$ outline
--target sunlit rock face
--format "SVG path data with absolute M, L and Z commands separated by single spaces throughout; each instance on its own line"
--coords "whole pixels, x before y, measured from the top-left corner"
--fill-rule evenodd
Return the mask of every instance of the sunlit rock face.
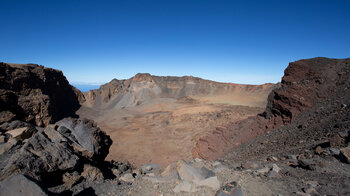
M 0 63 L 0 123 L 16 119 L 32 123 L 38 126 L 45 126 L 68 116 L 73 116 L 75 112 L 80 106 L 78 99 L 82 99 L 83 97 L 80 91 L 71 86 L 61 71 L 34 64 L 14 64 Z

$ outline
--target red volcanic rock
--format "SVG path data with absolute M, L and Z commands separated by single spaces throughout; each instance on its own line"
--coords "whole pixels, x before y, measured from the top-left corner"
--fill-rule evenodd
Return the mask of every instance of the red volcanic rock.
M 0 63 L 0 123 L 9 121 L 15 119 L 22 120 L 40 126 L 45 126 L 51 123 L 53 123 L 65 117 L 74 115 L 76 110 L 80 107 L 78 97 L 83 98 L 79 90 L 73 88 L 69 83 L 61 71 L 56 70 L 33 64 L 14 64 Z
M 246 119 L 239 121 L 235 123 L 220 127 L 217 127 L 216 130 L 199 139 L 196 144 L 196 145 L 192 150 L 192 158 L 200 158 L 208 160 L 214 160 L 220 157 L 225 154 L 228 150 L 241 144 L 265 132 L 267 127 L 265 126 L 268 122 L 268 120 L 260 116 L 256 116 L 254 117 L 250 117 Z
M 331 95 L 335 88 L 344 80 L 344 76 L 340 78 L 342 66 L 349 66 L 349 59 L 340 60 L 336 59 L 320 58 L 310 59 L 302 60 L 290 63 L 286 69 L 281 84 L 281 88 L 274 90 L 269 96 L 267 107 L 263 115 L 267 118 L 271 119 L 272 118 L 277 126 L 281 124 L 289 123 L 300 113 L 313 106 L 318 100 Z
M 281 87 L 276 89 L 271 92 L 268 98 L 268 102 L 264 113 L 254 117 L 246 119 L 234 124 L 227 125 L 223 128 L 218 129 L 201 138 L 197 141 L 196 145 L 192 150 L 192 156 L 206 159 L 213 160 L 219 157 L 232 148 L 267 131 L 277 128 L 282 125 L 292 122 L 295 118 L 299 114 L 309 109 L 319 101 L 332 95 L 336 88 L 340 88 L 345 82 L 349 82 L 350 78 L 348 74 L 343 70 L 350 65 L 350 59 L 340 59 L 314 58 L 297 61 L 290 63 L 286 70 L 281 82 Z

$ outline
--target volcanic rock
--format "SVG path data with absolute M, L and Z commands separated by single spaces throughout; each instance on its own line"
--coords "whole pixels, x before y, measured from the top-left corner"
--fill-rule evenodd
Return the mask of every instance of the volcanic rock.
M 283 123 L 289 123 L 300 113 L 311 107 L 319 100 L 328 96 L 329 93 L 333 92 L 334 88 L 340 83 L 344 82 L 345 78 L 343 77 L 339 77 L 339 74 L 350 60 L 347 59 L 312 58 L 314 59 L 306 59 L 290 63 L 288 67 L 284 70 L 284 75 L 281 82 L 281 87 L 270 93 L 267 106 L 263 116 L 270 119 L 273 115 L 273 120 L 275 127 Z
M 152 102 L 152 99 L 159 98 L 165 98 L 179 99 L 179 101 L 193 102 L 194 100 L 188 96 L 211 95 L 213 96 L 226 94 L 226 95 L 254 97 L 254 95 L 267 96 L 275 86 L 274 84 L 254 85 L 244 85 L 225 83 L 220 83 L 190 76 L 179 77 L 163 76 L 154 76 L 147 73 L 140 73 L 127 80 L 120 80 L 114 79 L 110 82 L 102 86 L 98 89 L 84 93 L 85 102 L 81 102 L 85 106 L 97 109 L 106 109 L 131 107 Z M 256 106 L 263 106 L 266 104 L 266 100 L 261 99 L 252 104 Z
M 100 182 L 104 180 L 104 177 L 102 173 L 98 168 L 93 166 L 89 164 L 85 164 L 84 167 L 83 171 L 81 175 L 83 177 L 87 180 L 93 182 L 95 181 Z
M 0 196 L 46 196 L 47 194 L 34 182 L 30 180 L 26 177 L 20 174 L 16 174 L 14 175 L 13 175 L 1 182 L 0 187 Z
M 240 186 L 237 182 L 231 182 L 229 183 L 228 183 L 223 186 L 216 192 L 215 196 L 242 196 L 244 195 Z
M 2 179 L 10 175 L 14 172 L 18 172 L 26 175 L 36 180 L 41 181 L 49 175 L 61 171 L 74 170 L 84 159 L 88 159 L 92 161 L 102 161 L 108 152 L 109 147 L 111 144 L 109 137 L 97 127 L 93 126 L 91 121 L 68 118 L 61 121 L 61 123 L 48 127 L 44 130 L 39 131 L 19 145 L 13 144 L 12 147 L 5 152 L 0 157 L 0 175 Z M 81 136 L 79 131 L 86 131 L 84 140 L 75 137 Z M 92 176 L 92 169 L 87 169 L 86 176 Z M 61 124 L 65 124 L 71 129 L 68 129 Z M 91 143 L 83 143 L 87 141 Z
M 10 135 L 14 138 L 21 141 L 25 139 L 30 138 L 37 130 L 33 127 L 21 127 L 23 128 L 19 128 L 8 131 L 6 133 Z
M 13 147 L 16 146 L 17 142 L 18 144 L 18 140 L 14 138 L 9 138 L 7 141 L 7 142 L 0 144 L 0 155 L 9 150 Z
M 79 175 L 77 171 L 75 171 L 71 173 L 67 172 L 62 176 L 62 180 L 69 189 L 71 188 L 81 180 L 82 180 L 83 177 Z
M 76 111 L 80 106 L 78 99 L 81 93 L 70 85 L 61 71 L 56 70 L 33 64 L 14 64 L 0 63 L 0 123 L 16 119 L 32 123 L 38 126 L 45 126 L 68 116 L 74 116 Z
M 342 158 L 343 158 L 345 162 L 350 164 L 350 146 L 348 146 L 348 147 L 340 149 L 340 154 Z
M 213 160 L 221 156 L 230 149 L 236 147 L 252 138 L 271 130 L 290 123 L 300 114 L 326 98 L 335 91 L 337 87 L 347 82 L 349 78 L 347 74 L 346 70 L 350 62 L 350 59 L 340 59 L 315 58 L 297 61 L 290 63 L 286 70 L 281 82 L 281 86 L 270 93 L 265 111 L 260 115 L 246 119 L 236 123 L 227 125 L 223 128 L 218 129 L 198 139 L 196 145 L 192 150 L 192 156 L 210 160 Z
M 0 157 L 1 162 L 0 166 L 1 170 L 0 172 L 0 176 L 6 177 L 12 173 L 19 170 L 19 172 L 24 174 L 32 178 L 41 181 L 44 174 L 50 173 L 61 170 L 67 170 L 75 168 L 78 165 L 79 157 L 73 152 L 64 144 L 57 143 L 53 143 L 44 135 L 43 131 L 39 131 L 30 138 L 29 137 L 28 141 L 18 148 L 7 152 Z
M 172 190 L 176 193 L 183 192 L 181 191 L 186 192 L 192 193 L 198 191 L 198 187 L 192 183 L 187 181 L 184 181 L 180 183 Z
M 65 118 L 56 123 L 58 127 L 57 130 L 63 134 L 69 132 L 73 135 L 79 145 L 83 147 L 83 149 L 87 151 L 87 153 L 81 152 L 82 153 L 89 158 L 97 160 L 104 160 L 106 156 L 107 156 L 109 152 L 109 148 L 112 143 L 112 141 L 109 136 L 99 129 L 94 122 L 86 119 L 81 119 Z

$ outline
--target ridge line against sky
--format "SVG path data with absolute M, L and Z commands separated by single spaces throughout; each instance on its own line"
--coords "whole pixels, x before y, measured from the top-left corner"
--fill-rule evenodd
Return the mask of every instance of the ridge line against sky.
M 286 1 L 269 0 L 263 1 L 193 0 L 143 1 L 139 0 L 121 1 L 104 1 L 80 0 L 73 1 L 17 0 L 0 0 L 1 11 L 0 16 L 3 29 L 0 33 L 0 61 L 12 63 L 35 63 L 61 70 L 71 83 L 103 84 L 113 79 L 127 79 L 138 73 L 149 73 L 160 76 L 180 76 L 189 75 L 219 82 L 250 84 L 274 83 L 279 82 L 288 63 L 300 59 L 317 57 L 344 58 L 350 57 L 350 1 L 342 0 L 327 1 L 323 0 L 300 0 Z

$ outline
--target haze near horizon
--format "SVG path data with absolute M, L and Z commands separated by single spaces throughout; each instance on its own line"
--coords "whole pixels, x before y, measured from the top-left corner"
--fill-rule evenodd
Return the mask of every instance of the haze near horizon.
M 108 82 L 114 78 L 127 79 L 139 72 L 162 76 L 179 76 L 190 75 L 216 81 L 249 84 L 260 84 L 270 82 L 279 82 L 285 68 L 290 61 L 321 56 L 333 58 L 344 58 L 349 56 L 350 24 L 349 1 L 277 1 L 198 1 L 101 1 L 38 1 L 0 1 L 1 10 L 0 17 L 4 28 L 0 34 L 0 61 L 12 63 L 35 63 L 62 70 L 72 84 L 100 84 Z

